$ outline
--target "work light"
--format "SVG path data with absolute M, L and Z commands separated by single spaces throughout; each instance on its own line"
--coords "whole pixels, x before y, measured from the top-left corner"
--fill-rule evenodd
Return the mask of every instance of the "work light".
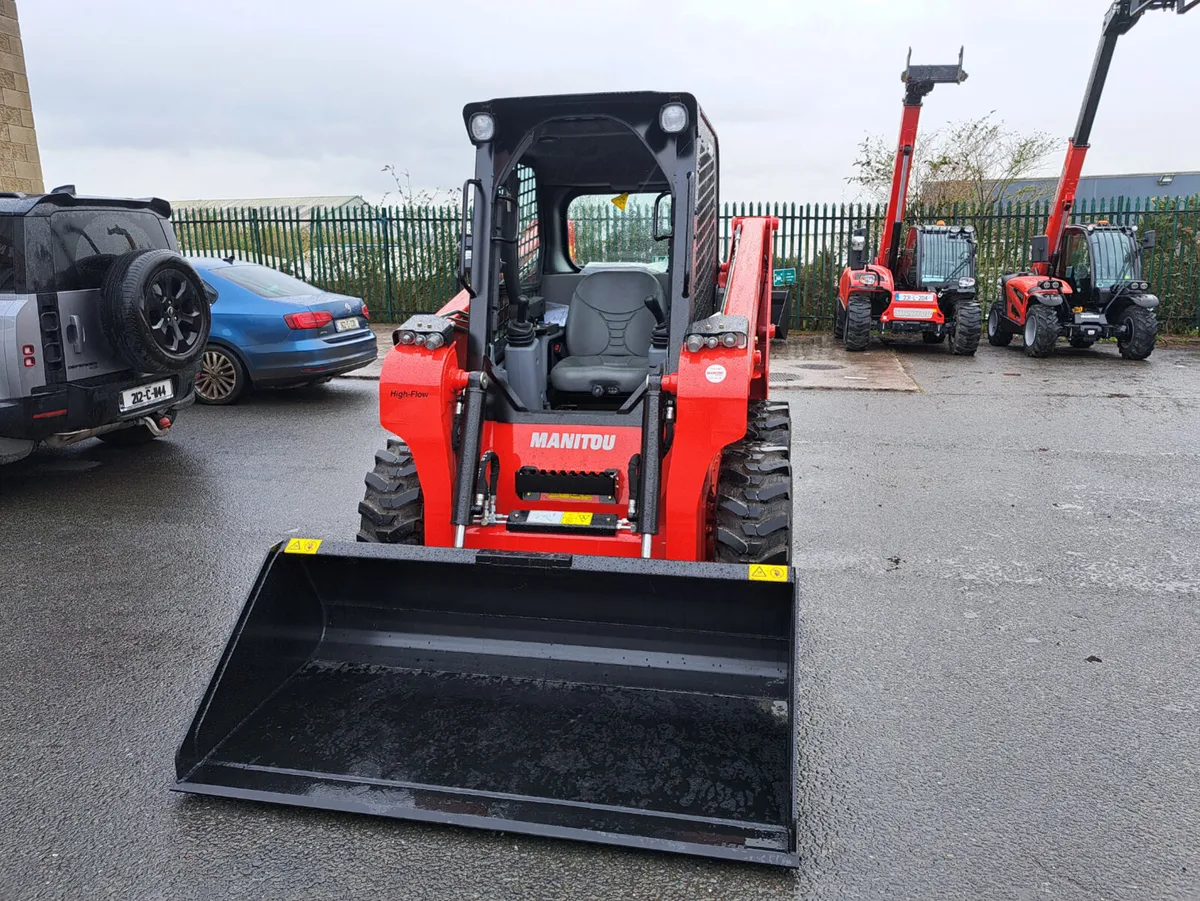
M 666 104 L 661 108 L 659 120 L 660 126 L 663 131 L 670 134 L 682 132 L 688 124 L 688 115 L 686 107 L 680 103 L 674 102 Z
M 472 140 L 477 143 L 484 143 L 492 140 L 495 134 L 495 119 L 490 113 L 481 112 L 473 114 L 469 121 L 469 129 Z

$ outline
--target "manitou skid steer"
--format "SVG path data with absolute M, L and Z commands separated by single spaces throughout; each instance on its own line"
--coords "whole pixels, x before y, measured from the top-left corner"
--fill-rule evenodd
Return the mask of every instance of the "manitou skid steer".
M 767 401 L 774 219 L 735 218 L 727 264 L 719 263 L 717 137 L 692 95 L 649 92 L 508 99 L 468 105 L 463 113 L 477 163 L 463 196 L 462 292 L 438 313 L 414 316 L 397 329 L 380 380 L 381 423 L 395 434 L 367 477 L 359 545 L 296 539 L 272 548 L 176 759 L 179 790 L 792 866 L 796 865 L 795 585 L 789 568 L 792 508 L 788 409 Z M 610 248 L 602 260 L 577 261 L 568 245 L 568 221 L 608 223 L 587 244 Z
M 1200 4 L 1200 0 L 1115 0 L 1105 18 L 1101 39 L 1076 127 L 1071 138 L 1045 233 L 1032 241 L 1032 270 L 1001 276 L 999 298 L 990 306 L 987 329 L 990 344 L 1007 347 L 1015 334 L 1023 334 L 1026 353 L 1041 358 L 1051 354 L 1059 337 L 1066 337 L 1073 348 L 1089 348 L 1098 340 L 1116 338 L 1121 356 L 1140 361 L 1150 357 L 1156 344 L 1158 298 L 1151 294 L 1142 272 L 1142 253 L 1155 245 L 1155 234 L 1150 230 L 1138 241 L 1135 228 L 1103 221 L 1092 224 L 1069 225 L 1093 124 L 1118 39 L 1130 30 L 1147 10 L 1155 9 L 1174 10 L 1181 15 Z
M 850 265 L 842 272 L 835 309 L 835 334 L 851 352 L 867 349 L 873 329 L 883 336 L 920 334 L 926 343 L 941 343 L 949 337 L 948 347 L 954 354 L 973 355 L 981 336 L 982 316 L 976 296 L 976 244 L 974 228 L 944 224 L 911 226 L 901 247 L 910 177 L 923 98 L 941 83 L 960 83 L 966 80 L 961 49 L 958 65 L 911 66 L 911 52 L 902 80 L 906 85 L 901 128 L 888 207 L 888 216 L 875 262 L 867 262 L 867 228 L 856 229 L 851 239 Z

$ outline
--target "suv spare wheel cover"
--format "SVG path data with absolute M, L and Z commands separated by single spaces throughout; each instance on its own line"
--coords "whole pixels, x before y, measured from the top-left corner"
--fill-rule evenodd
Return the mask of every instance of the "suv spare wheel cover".
M 211 324 L 211 312 L 202 281 L 191 266 L 173 250 L 135 250 L 117 257 L 108 269 L 102 288 L 102 325 L 111 345 L 132 368 L 145 372 L 177 372 L 196 362 L 202 354 L 208 338 Z

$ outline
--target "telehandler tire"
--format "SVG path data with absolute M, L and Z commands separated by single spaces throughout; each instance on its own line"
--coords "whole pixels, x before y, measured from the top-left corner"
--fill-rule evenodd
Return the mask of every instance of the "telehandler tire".
M 998 302 L 990 308 L 987 323 L 987 335 L 989 343 L 993 346 L 1002 347 L 1009 346 L 1014 336 L 1013 332 L 1008 322 L 1001 316 Z
M 1156 342 L 1157 320 L 1155 313 L 1142 307 L 1132 305 L 1123 312 L 1124 323 L 1129 331 L 1125 337 L 1118 340 L 1118 348 L 1122 357 L 1132 360 L 1146 360 L 1154 350 Z
M 1038 303 L 1030 303 L 1026 313 L 1026 321 L 1024 330 L 1026 351 L 1029 356 L 1039 358 L 1048 356 L 1053 350 L 1058 337 L 1059 323 L 1055 310 L 1048 306 Z
M 423 500 L 415 464 L 407 445 L 399 439 L 389 439 L 387 448 L 376 453 L 376 467 L 365 476 L 366 490 L 364 500 L 358 505 L 362 524 L 356 538 L 361 542 L 413 545 L 419 546 L 424 544 Z
M 844 328 L 844 338 L 845 346 L 848 351 L 862 351 L 867 349 L 870 340 L 871 326 L 871 306 L 869 301 L 861 299 L 851 299 L 847 306 Z
M 982 328 L 982 316 L 981 309 L 978 303 L 958 304 L 955 313 L 955 325 L 952 333 L 949 348 L 952 354 L 959 355 L 974 355 L 978 347 Z
M 750 405 L 746 438 L 725 449 L 719 469 L 715 517 L 715 561 L 724 563 L 789 565 L 792 537 L 792 516 L 790 452 L 790 418 L 786 404 L 755 402 Z

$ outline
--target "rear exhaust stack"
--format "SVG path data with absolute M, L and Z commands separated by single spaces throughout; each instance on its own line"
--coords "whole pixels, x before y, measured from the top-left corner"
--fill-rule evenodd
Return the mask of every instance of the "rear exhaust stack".
M 796 598 L 794 581 L 756 581 L 744 566 L 361 544 L 294 542 L 271 549 L 176 758 L 176 790 L 796 867 L 795 788 L 797 769 L 794 675 Z

